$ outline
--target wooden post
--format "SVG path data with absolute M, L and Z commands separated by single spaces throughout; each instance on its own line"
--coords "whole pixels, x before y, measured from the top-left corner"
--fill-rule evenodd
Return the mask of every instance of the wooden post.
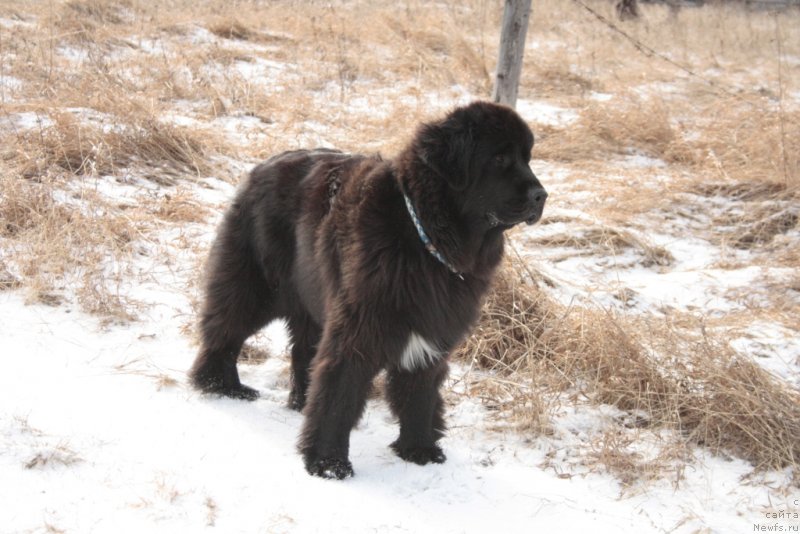
M 505 4 L 501 34 L 501 38 L 493 97 L 494 102 L 504 104 L 513 108 L 516 104 L 527 30 L 531 7 L 531 0 L 505 0 Z

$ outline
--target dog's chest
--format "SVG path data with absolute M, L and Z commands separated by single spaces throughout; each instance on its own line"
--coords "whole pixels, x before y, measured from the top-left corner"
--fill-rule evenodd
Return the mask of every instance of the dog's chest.
M 412 330 L 400 359 L 400 367 L 407 371 L 422 370 L 436 363 L 442 357 L 443 351 L 437 347 L 434 343 L 426 339 Z

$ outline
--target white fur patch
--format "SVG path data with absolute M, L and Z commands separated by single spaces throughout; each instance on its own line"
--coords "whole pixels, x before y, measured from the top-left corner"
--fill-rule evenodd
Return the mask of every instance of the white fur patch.
M 441 355 L 441 351 L 430 342 L 416 333 L 412 332 L 402 355 L 400 362 L 400 367 L 408 371 L 413 371 L 417 369 L 423 369 L 436 362 Z

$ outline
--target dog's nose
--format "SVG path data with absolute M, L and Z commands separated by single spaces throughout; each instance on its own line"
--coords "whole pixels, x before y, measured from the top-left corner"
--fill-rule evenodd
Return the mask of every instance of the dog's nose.
M 545 189 L 540 186 L 535 186 L 528 190 L 527 201 L 529 208 L 529 214 L 525 221 L 528 225 L 535 224 L 542 216 L 544 205 L 548 195 Z
M 532 187 L 528 192 L 528 199 L 531 204 L 538 207 L 543 206 L 548 196 L 548 194 L 544 188 L 540 187 Z

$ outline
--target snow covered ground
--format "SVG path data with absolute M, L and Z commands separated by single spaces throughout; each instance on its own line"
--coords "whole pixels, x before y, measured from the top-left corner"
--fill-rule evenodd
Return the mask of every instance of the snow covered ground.
M 0 292 L 0 322 L 3 326 L 4 356 L 0 363 L 0 529 L 4 532 L 407 532 L 412 533 L 559 532 L 752 532 L 755 524 L 773 524 L 763 516 L 769 510 L 792 509 L 791 497 L 774 495 L 763 484 L 746 485 L 739 479 L 751 470 L 746 462 L 699 456 L 677 489 L 669 479 L 650 484 L 640 492 L 623 496 L 620 484 L 607 474 L 566 475 L 544 466 L 547 453 L 561 454 L 603 419 L 604 413 L 575 413 L 563 418 L 553 438 L 527 442 L 517 434 L 490 430 L 485 412 L 476 401 L 463 400 L 447 410 L 450 430 L 443 442 L 447 464 L 421 467 L 403 462 L 387 448 L 398 430 L 382 401 L 371 401 L 351 441 L 356 477 L 341 483 L 308 477 L 294 447 L 302 416 L 284 407 L 288 391 L 285 357 L 277 356 L 258 366 L 243 366 L 243 380 L 263 391 L 256 403 L 201 396 L 185 387 L 183 374 L 194 350 L 179 331 L 187 303 L 178 296 L 163 299 L 148 319 L 130 326 L 99 329 L 96 319 L 68 309 L 24 305 L 20 295 Z M 260 343 L 280 355 L 284 341 L 280 328 L 272 328 Z M 182 283 L 164 275 L 160 281 L 165 288 Z M 464 369 L 455 369 L 451 380 L 458 380 Z M 785 527 L 797 521 L 779 521 Z

